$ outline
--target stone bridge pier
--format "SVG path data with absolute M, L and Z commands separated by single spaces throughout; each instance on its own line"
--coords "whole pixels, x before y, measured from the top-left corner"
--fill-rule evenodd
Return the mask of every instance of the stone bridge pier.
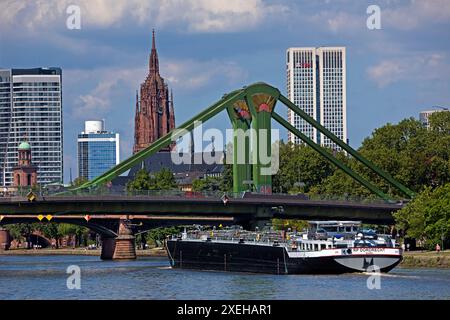
M 118 231 L 118 236 L 114 238 L 106 236 L 102 237 L 102 243 L 101 260 L 132 260 L 136 259 L 135 238 L 133 231 L 131 227 L 128 219 L 120 219 Z

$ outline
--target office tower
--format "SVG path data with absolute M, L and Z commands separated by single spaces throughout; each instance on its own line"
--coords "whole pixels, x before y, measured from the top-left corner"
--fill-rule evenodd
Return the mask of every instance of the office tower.
M 345 47 L 306 47 L 304 48 L 288 48 L 287 53 L 287 93 L 290 100 L 317 121 L 345 142 L 347 142 L 346 107 L 346 68 Z M 315 142 L 327 147 L 338 149 L 332 141 L 294 113 L 288 110 L 288 121 L 303 133 Z M 300 139 L 288 132 L 288 140 L 294 143 L 300 143 Z
M 433 110 L 421 111 L 419 114 L 419 119 L 423 126 L 427 128 L 429 128 L 430 127 L 429 120 L 430 115 L 436 112 L 449 112 L 448 108 L 442 108 L 442 110 Z
M 120 162 L 119 155 L 119 133 L 109 132 L 105 130 L 103 121 L 85 121 L 85 130 L 78 135 L 77 144 L 78 142 L 78 177 L 83 177 L 90 180 L 102 174 Z
M 63 126 L 62 107 L 62 72 L 60 68 L 33 68 L 31 69 L 0 69 L 0 185 L 13 186 L 13 169 L 17 163 L 18 145 L 23 141 L 28 141 L 33 148 L 33 163 L 37 168 L 37 184 L 63 183 L 63 135 L 62 130 Z

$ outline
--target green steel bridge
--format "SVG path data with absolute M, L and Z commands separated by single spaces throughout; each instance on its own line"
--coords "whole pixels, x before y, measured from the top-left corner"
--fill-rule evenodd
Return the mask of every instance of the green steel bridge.
M 0 224 L 36 221 L 37 216 L 43 221 L 68 222 L 89 227 L 103 235 L 107 239 L 114 239 L 115 245 L 107 245 L 103 258 L 129 258 L 133 256 L 132 242 L 134 233 L 146 228 L 164 225 L 201 223 L 206 224 L 241 224 L 250 228 L 257 226 L 275 217 L 289 219 L 356 219 L 372 223 L 393 224 L 392 212 L 403 207 L 403 202 L 398 203 L 374 184 L 350 168 L 326 149 L 313 141 L 293 126 L 275 111 L 276 103 L 283 104 L 333 142 L 344 151 L 384 180 L 408 199 L 414 197 L 415 193 L 375 165 L 320 124 L 281 94 L 279 90 L 265 83 L 255 83 L 224 95 L 221 99 L 152 144 L 96 178 L 61 194 L 44 196 L 36 195 L 32 200 L 22 197 L 0 199 Z M 226 111 L 233 128 L 233 193 L 226 196 L 216 195 L 201 195 L 197 197 L 184 193 L 172 194 L 165 192 L 161 194 L 134 195 L 116 194 L 98 194 L 96 190 L 170 144 L 200 123 L 204 123 L 222 111 Z M 261 154 L 271 155 L 271 119 L 277 122 L 378 197 L 381 201 L 322 200 L 272 194 L 272 175 L 265 173 L 270 171 L 271 163 L 262 159 Z M 256 193 L 252 196 L 244 192 L 248 189 L 247 182 L 252 180 Z M 239 135 L 251 129 L 256 133 L 253 137 Z

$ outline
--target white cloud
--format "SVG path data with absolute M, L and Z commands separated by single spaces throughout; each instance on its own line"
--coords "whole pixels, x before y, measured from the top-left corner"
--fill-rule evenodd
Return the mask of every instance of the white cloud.
M 72 116 L 78 119 L 84 119 L 87 115 L 90 117 L 104 117 L 109 113 L 116 110 L 114 103 L 114 98 L 116 94 L 121 94 L 120 90 L 132 92 L 138 88 L 138 82 L 145 77 L 146 67 L 140 68 L 105 68 L 89 70 L 66 70 L 64 75 L 65 83 L 66 90 L 71 90 L 72 86 L 78 83 L 82 83 L 88 81 L 92 81 L 96 83 L 94 88 L 88 90 L 84 93 L 79 93 L 71 104 L 73 106 L 70 112 Z
M 236 63 L 232 61 L 223 61 L 215 59 L 214 60 L 204 61 L 189 60 L 175 61 L 169 61 L 162 64 L 162 70 L 167 80 L 172 84 L 174 88 L 184 90 L 196 90 L 206 86 L 214 82 L 224 82 L 230 85 L 241 85 L 248 77 L 248 72 L 242 68 Z
M 390 26 L 402 30 L 412 30 L 423 26 L 430 23 L 450 22 L 450 1 L 446 0 L 412 0 L 407 5 L 394 8 L 387 7 L 385 10 L 383 7 L 381 12 L 382 18 L 382 23 L 389 27 Z
M 8 0 L 0 3 L 0 24 L 5 27 L 24 26 L 31 30 L 53 28 L 59 26 L 65 29 L 65 20 L 67 19 L 66 8 L 71 4 L 79 5 L 81 9 L 81 22 L 82 28 L 93 27 L 101 28 L 118 26 L 131 21 L 140 24 L 149 24 L 161 26 L 174 25 L 190 32 L 229 32 L 253 28 L 273 16 L 277 17 L 288 10 L 285 6 L 268 4 L 262 0 L 175 0 L 47 0 L 41 0 L 17 3 L 13 0 Z
M 326 11 L 322 11 L 316 14 L 309 16 L 305 16 L 305 20 L 306 19 L 316 25 L 320 28 L 324 28 L 334 33 L 343 32 L 350 32 L 355 33 L 355 31 L 366 31 L 366 16 L 363 14 L 358 15 L 347 12 L 342 11 L 338 12 L 330 10 Z
M 395 58 L 383 60 L 376 65 L 368 68 L 367 73 L 370 79 L 376 82 L 379 87 L 384 87 L 392 83 L 400 81 L 408 81 L 412 80 L 417 82 L 437 80 L 448 81 L 448 75 L 450 72 L 450 63 L 449 58 L 447 55 L 439 53 L 431 53 L 429 54 L 418 54 L 409 56 L 405 55 L 400 58 Z
M 66 70 L 64 73 L 64 85 L 67 91 L 78 84 L 87 82 L 94 83 L 94 86 L 84 92 L 79 93 L 74 99 L 71 114 L 74 118 L 83 119 L 88 115 L 91 117 L 105 117 L 108 113 L 118 111 L 114 103 L 114 96 L 130 92 L 130 101 L 134 101 L 134 92 L 144 80 L 148 72 L 147 65 L 142 67 L 100 68 L 89 70 Z M 236 63 L 232 61 L 208 60 L 210 61 L 185 60 L 178 60 L 174 61 L 164 61 L 160 67 L 162 76 L 176 92 L 183 91 L 193 91 L 202 89 L 212 84 L 223 83 L 236 86 L 242 85 L 248 77 L 247 71 L 243 69 Z

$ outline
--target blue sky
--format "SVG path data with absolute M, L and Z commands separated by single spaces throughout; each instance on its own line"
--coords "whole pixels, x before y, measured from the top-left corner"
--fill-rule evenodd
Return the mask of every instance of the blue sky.
M 121 159 L 131 154 L 133 140 L 135 93 L 147 73 L 152 27 L 156 30 L 161 73 L 174 91 L 176 123 L 182 123 L 216 101 L 225 93 L 252 82 L 263 81 L 279 88 L 285 94 L 285 52 L 288 47 L 309 46 L 347 46 L 347 97 L 348 135 L 352 146 L 357 148 L 374 129 L 388 122 L 394 123 L 404 118 L 418 116 L 418 112 L 435 105 L 450 106 L 450 0 L 381 1 L 345 0 L 336 1 L 252 0 L 127 0 L 78 0 L 14 1 L 2 0 L 0 4 L 0 67 L 15 68 L 57 66 L 63 69 L 64 144 L 65 152 L 65 181 L 69 178 L 69 167 L 76 177 L 76 134 L 83 129 L 84 120 L 106 119 L 107 129 L 120 132 L 122 141 Z M 81 30 L 69 30 L 66 26 L 66 9 L 73 3 L 81 8 Z M 381 8 L 381 30 L 369 30 L 366 25 L 367 16 L 366 9 L 373 3 Z M 227 119 L 225 113 L 210 121 L 205 127 L 229 128 Z M 287 137 L 285 131 L 281 129 L 281 138 Z M 278 113 L 287 114 L 281 107 Z

